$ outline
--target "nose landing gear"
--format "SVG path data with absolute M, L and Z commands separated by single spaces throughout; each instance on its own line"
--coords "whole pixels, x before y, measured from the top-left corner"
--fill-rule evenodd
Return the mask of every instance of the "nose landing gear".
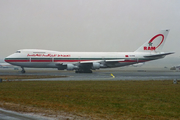
M 26 72 L 23 67 L 21 67 L 22 69 L 21 73 L 25 74 L 24 73 Z

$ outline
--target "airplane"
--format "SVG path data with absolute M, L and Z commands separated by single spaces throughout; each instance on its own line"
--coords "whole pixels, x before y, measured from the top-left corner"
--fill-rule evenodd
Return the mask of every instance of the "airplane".
M 75 73 L 92 73 L 92 70 L 94 70 L 102 68 L 110 68 L 126 66 L 146 62 L 163 58 L 167 55 L 174 54 L 174 52 L 161 52 L 168 34 L 170 30 L 166 29 L 167 30 L 161 30 L 161 31 L 146 42 L 135 51 L 133 52 L 61 52 L 49 50 L 31 49 L 22 49 L 17 51 L 16 53 L 12 54 L 5 58 L 5 62 L 9 63 L 13 65 L 20 66 L 22 69 L 21 73 L 25 73 L 24 67 L 37 68 L 56 68 L 59 70 L 75 70 Z
M 14 66 L 8 63 L 0 63 L 0 68 L 13 68 L 17 66 Z
M 180 70 L 180 65 L 177 65 L 172 67 L 171 66 L 170 70 Z

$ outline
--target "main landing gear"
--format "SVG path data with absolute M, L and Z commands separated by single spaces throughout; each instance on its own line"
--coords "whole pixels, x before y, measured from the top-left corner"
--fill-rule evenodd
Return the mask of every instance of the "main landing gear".
M 22 69 L 21 73 L 25 73 L 26 72 L 23 67 L 21 67 Z
M 80 70 L 76 70 L 75 73 L 92 73 L 92 70 L 88 69 L 82 70 L 84 69 L 78 69 Z

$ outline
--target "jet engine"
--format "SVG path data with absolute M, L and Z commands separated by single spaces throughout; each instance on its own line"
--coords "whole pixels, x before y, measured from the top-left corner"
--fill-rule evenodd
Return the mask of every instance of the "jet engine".
M 94 63 L 93 62 L 92 67 L 93 70 L 101 68 L 100 67 L 100 63 Z
M 74 64 L 67 64 L 67 68 L 65 69 L 70 70 L 78 69 L 78 67 L 73 65 Z

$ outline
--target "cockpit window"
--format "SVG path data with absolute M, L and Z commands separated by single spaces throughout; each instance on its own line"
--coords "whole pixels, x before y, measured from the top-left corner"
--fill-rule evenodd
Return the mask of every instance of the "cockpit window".
M 16 53 L 21 53 L 21 51 L 16 51 Z

